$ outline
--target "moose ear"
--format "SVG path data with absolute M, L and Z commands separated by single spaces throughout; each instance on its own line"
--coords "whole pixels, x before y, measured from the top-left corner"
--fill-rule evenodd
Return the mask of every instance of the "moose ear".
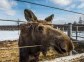
M 28 21 L 36 21 L 37 19 L 37 18 L 31 10 L 27 9 L 24 10 L 25 19 Z
M 52 15 L 51 15 L 44 19 L 48 22 L 52 22 L 54 15 L 53 13 Z

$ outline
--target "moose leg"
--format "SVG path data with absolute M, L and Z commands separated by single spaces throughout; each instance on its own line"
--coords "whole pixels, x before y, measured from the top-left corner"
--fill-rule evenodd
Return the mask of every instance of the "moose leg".
M 27 52 L 25 48 L 21 48 L 20 50 L 19 48 L 19 62 L 26 62 L 28 61 L 29 57 L 27 53 L 25 52 Z M 26 61 L 26 60 L 27 60 L 27 61 Z

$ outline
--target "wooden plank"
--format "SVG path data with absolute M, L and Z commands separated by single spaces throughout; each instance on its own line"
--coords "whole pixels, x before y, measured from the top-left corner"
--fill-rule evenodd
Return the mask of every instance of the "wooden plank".
M 84 62 L 84 53 L 82 53 L 80 54 L 74 55 L 63 57 L 58 58 L 51 60 L 39 61 L 42 62 Z

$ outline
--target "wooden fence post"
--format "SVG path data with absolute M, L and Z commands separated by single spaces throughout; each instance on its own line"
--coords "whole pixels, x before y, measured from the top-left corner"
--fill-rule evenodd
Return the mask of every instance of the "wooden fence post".
M 63 30 L 61 31 L 64 31 L 64 27 L 60 28 Z
M 78 40 L 77 35 L 78 37 L 78 25 L 76 28 L 76 40 Z
M 68 23 L 68 35 L 71 39 L 72 37 L 72 24 L 70 23 Z

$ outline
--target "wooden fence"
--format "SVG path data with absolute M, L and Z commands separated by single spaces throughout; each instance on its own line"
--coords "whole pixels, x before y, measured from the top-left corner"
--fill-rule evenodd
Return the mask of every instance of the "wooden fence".
M 83 38 L 84 38 L 84 37 L 80 36 L 78 36 L 78 33 L 82 31 L 84 31 L 84 24 L 73 24 L 69 23 L 67 24 L 54 24 L 54 27 L 63 31 L 67 31 L 67 33 L 70 38 L 75 37 L 76 41 L 78 38 L 78 37 Z M 19 25 L 2 25 L 4 26 L 0 26 L 0 30 L 19 30 Z M 76 36 L 72 36 L 72 31 L 75 31 Z
M 58 25 L 54 25 L 54 27 L 63 31 L 67 31 L 67 33 L 70 38 L 75 37 L 76 40 L 78 40 L 78 36 L 79 38 L 84 38 L 84 37 L 80 36 L 79 37 L 78 34 L 80 32 L 84 32 L 84 24 L 73 24 L 69 23 L 67 24 L 63 24 L 65 25 L 60 24 Z M 74 31 L 76 35 L 77 36 L 72 36 L 72 31 Z

